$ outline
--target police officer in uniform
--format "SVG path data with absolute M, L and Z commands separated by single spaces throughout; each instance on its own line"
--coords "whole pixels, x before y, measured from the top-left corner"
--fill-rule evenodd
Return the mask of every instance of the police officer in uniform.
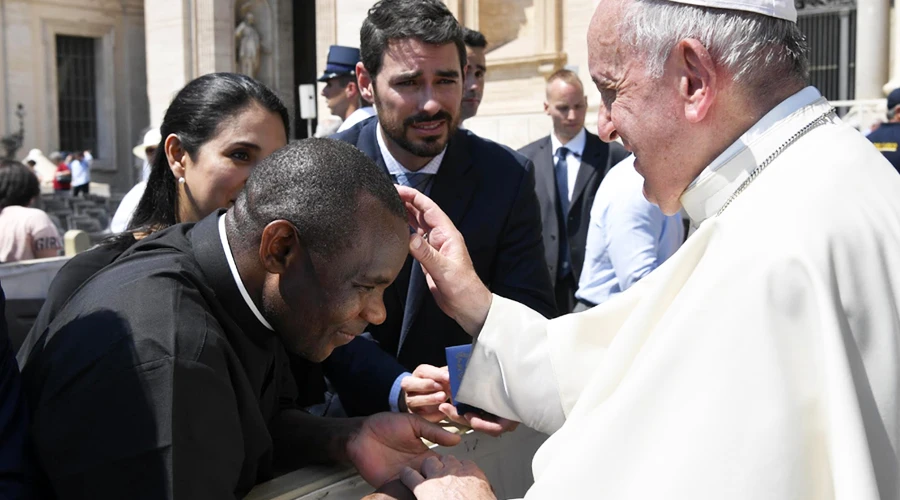
M 900 113 L 898 109 L 900 106 L 900 88 L 891 91 L 887 99 L 887 106 L 888 110 L 887 117 L 888 121 L 882 124 L 874 131 L 869 134 L 868 138 L 893 166 L 900 172 L 900 150 L 898 150 L 898 144 L 900 144 Z

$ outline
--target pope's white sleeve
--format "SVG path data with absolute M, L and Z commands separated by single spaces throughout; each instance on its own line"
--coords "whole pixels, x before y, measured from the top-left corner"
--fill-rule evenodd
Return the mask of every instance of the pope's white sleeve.
M 459 401 L 485 410 L 499 416 L 521 422 L 529 427 L 544 433 L 553 433 L 563 425 L 565 418 L 548 346 L 547 327 L 549 321 L 540 314 L 519 303 L 495 295 L 485 324 L 475 342 L 458 395 Z

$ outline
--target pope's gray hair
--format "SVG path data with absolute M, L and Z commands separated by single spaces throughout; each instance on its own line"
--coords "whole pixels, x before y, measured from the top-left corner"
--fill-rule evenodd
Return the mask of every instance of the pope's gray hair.
M 767 92 L 787 83 L 806 84 L 809 72 L 806 38 L 794 22 L 748 12 L 695 6 L 666 0 L 635 0 L 629 2 L 619 28 L 623 40 L 645 57 L 647 71 L 654 77 L 661 77 L 665 62 L 678 42 L 688 38 L 697 39 L 709 51 L 714 63 L 727 69 L 732 75 L 733 80 L 756 92 Z

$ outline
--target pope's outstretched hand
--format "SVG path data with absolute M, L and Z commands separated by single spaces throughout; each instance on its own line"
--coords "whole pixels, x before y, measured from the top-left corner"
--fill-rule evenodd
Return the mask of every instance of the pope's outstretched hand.
M 431 199 L 414 189 L 397 186 L 398 191 L 407 208 L 410 226 L 417 231 L 410 236 L 410 253 L 422 266 L 430 289 L 439 307 L 471 335 L 477 334 L 485 323 L 492 299 L 491 293 L 476 274 L 462 235 L 449 218 Z

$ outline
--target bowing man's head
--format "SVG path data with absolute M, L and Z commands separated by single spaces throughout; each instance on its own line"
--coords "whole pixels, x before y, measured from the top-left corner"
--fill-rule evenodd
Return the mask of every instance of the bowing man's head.
M 325 359 L 333 349 L 348 342 L 365 331 L 367 325 L 383 323 L 386 314 L 382 293 L 399 273 L 407 256 L 409 235 L 405 209 L 388 176 L 364 154 L 350 144 L 330 139 L 308 139 L 290 143 L 258 164 L 226 218 L 226 230 L 242 280 L 249 293 L 289 350 L 316 362 Z

